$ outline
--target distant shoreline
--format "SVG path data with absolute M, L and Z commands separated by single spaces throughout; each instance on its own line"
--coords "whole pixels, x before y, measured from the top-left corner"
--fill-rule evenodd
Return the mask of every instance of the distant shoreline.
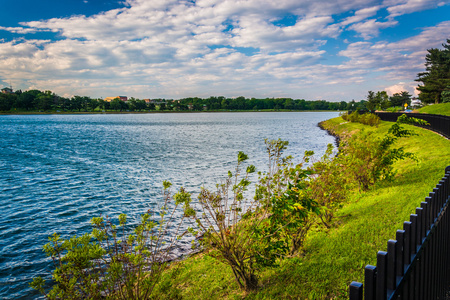
M 70 111 L 72 112 L 65 111 L 55 112 L 57 111 L 45 112 L 28 112 L 24 111 L 16 112 L 0 112 L 0 115 L 76 115 L 107 114 L 155 114 L 162 113 L 160 114 L 171 113 L 235 113 L 256 112 L 260 113 L 269 112 L 341 112 L 338 110 L 223 110 L 212 110 L 210 111 L 121 111 L 113 111 L 101 112 L 97 111 L 93 112 L 86 111 L 82 112 L 78 112 Z

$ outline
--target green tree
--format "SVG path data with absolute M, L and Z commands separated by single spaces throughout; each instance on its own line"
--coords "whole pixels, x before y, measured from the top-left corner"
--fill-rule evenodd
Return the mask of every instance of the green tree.
M 13 97 L 12 97 L 8 94 L 6 94 L 0 93 L 0 111 L 7 111 L 11 110 L 12 107 L 14 102 Z
M 390 97 L 391 106 L 399 106 L 403 107 L 405 103 L 409 105 L 411 104 L 411 99 L 412 95 L 410 95 L 407 91 L 403 91 L 399 93 L 394 93 L 393 96 Z
M 38 108 L 45 111 L 45 110 L 49 110 L 51 109 L 54 102 L 54 98 L 56 95 L 50 91 L 46 91 L 43 93 L 39 94 L 35 100 L 37 103 Z
M 416 81 L 421 82 L 417 89 L 420 91 L 419 98 L 424 103 L 442 103 L 442 93 L 450 83 L 450 39 L 447 39 L 447 43 L 442 45 L 443 49 L 432 48 L 428 49 L 428 53 L 425 58 L 426 62 L 425 63 L 426 71 L 418 74 Z
M 120 102 L 123 102 L 118 98 L 113 99 L 110 103 L 110 108 L 116 111 L 118 110 L 122 110 L 122 106 Z
M 368 91 L 367 100 L 366 104 L 365 102 L 366 108 L 370 111 L 375 111 L 379 104 L 379 97 L 378 99 L 373 91 Z
M 96 99 L 89 99 L 89 106 L 92 111 L 94 111 L 99 105 L 100 104 L 98 100 Z
M 83 100 L 81 96 L 75 96 L 71 98 L 70 109 L 72 110 L 76 110 L 81 111 L 81 110 L 83 106 Z
M 389 107 L 390 107 L 390 104 L 388 95 L 386 91 L 378 91 L 376 95 L 377 101 L 379 104 L 378 108 L 382 110 L 384 110 Z
M 23 108 L 27 110 L 32 110 L 37 108 L 35 99 L 36 99 L 37 96 L 42 93 L 41 91 L 37 90 L 28 90 L 30 91 L 26 91 L 20 94 L 18 98 L 19 98 L 20 108 Z
M 448 87 L 441 93 L 442 101 L 443 103 L 447 103 L 450 102 L 450 86 L 446 86 Z

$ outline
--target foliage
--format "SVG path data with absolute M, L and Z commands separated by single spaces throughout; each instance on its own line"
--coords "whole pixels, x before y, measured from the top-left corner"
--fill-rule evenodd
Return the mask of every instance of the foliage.
M 217 191 L 213 193 L 203 187 L 198 197 L 203 212 L 201 217 L 194 215 L 192 216 L 195 220 L 198 226 L 198 231 L 191 231 L 195 234 L 198 234 L 203 237 L 203 245 L 214 250 L 214 253 L 217 258 L 230 266 L 237 282 L 241 288 L 248 290 L 256 289 L 258 281 L 256 276 L 258 256 L 256 249 L 261 248 L 265 241 L 254 238 L 253 229 L 259 226 L 265 219 L 254 217 L 254 212 L 257 208 L 258 203 L 245 201 L 244 194 L 250 184 L 249 175 L 255 172 L 255 167 L 251 165 L 247 167 L 243 177 L 240 176 L 243 162 L 247 160 L 249 156 L 239 151 L 237 164 L 234 175 L 229 170 L 227 179 L 222 183 L 216 185 Z
M 389 98 L 386 91 L 379 91 L 375 94 L 373 91 L 369 91 L 367 97 L 367 101 L 365 104 L 367 109 L 372 112 L 378 109 L 386 110 L 385 109 L 390 106 Z
M 346 200 L 350 189 L 350 183 L 348 178 L 344 171 L 345 166 L 341 165 L 339 160 L 333 158 L 333 148 L 332 144 L 329 144 L 325 153 L 320 160 L 314 163 L 309 169 L 311 171 L 312 175 L 309 182 L 309 196 L 317 202 L 321 208 L 321 213 L 319 216 L 323 224 L 328 228 L 336 210 L 341 207 L 342 203 Z
M 336 102 L 330 102 L 323 100 L 312 100 L 285 98 L 246 98 L 242 96 L 235 98 L 218 97 L 212 96 L 208 98 L 191 97 L 174 100 L 172 99 L 153 99 L 147 102 L 141 99 L 137 99 L 130 97 L 126 102 L 119 99 L 109 102 L 102 99 L 93 99 L 87 96 L 74 96 L 70 98 L 61 97 L 51 92 L 46 96 L 47 91 L 31 90 L 23 92 L 19 90 L 11 94 L 0 94 L 0 111 L 11 112 L 36 111 L 40 110 L 70 112 L 92 111 L 93 112 L 110 111 L 148 111 L 163 110 L 186 111 L 202 111 L 206 110 L 213 111 L 229 110 L 252 111 L 294 110 L 301 111 L 322 110 L 343 111 L 353 108 L 351 104 L 344 101 Z M 364 100 L 360 102 L 352 102 L 354 108 L 360 109 L 364 108 Z
M 393 96 L 390 97 L 390 100 L 391 106 L 395 107 L 396 106 L 400 107 L 404 107 L 405 102 L 408 106 L 411 104 L 411 96 L 407 91 L 403 91 L 399 93 L 394 93 Z
M 429 124 L 425 121 L 420 119 L 408 117 L 403 115 L 398 118 L 397 122 L 393 124 L 386 135 L 382 138 L 374 137 L 373 132 L 364 131 L 350 136 L 346 136 L 342 138 L 338 162 L 343 165 L 350 176 L 355 179 L 361 190 L 368 190 L 369 186 L 382 179 L 392 179 L 395 174 L 393 170 L 393 166 L 396 161 L 408 158 L 416 160 L 416 156 L 412 153 L 404 151 L 404 147 L 392 148 L 398 138 L 411 136 L 415 134 L 413 131 L 403 128 L 400 124 L 417 124 L 424 125 Z
M 275 266 L 277 258 L 289 254 L 295 253 L 302 244 L 308 228 L 307 223 L 308 218 L 311 213 L 318 213 L 318 208 L 316 202 L 309 198 L 306 192 L 306 179 L 309 171 L 302 169 L 302 163 L 295 166 L 292 162 L 292 157 L 283 157 L 282 155 L 289 142 L 279 140 L 273 141 L 266 140 L 266 145 L 269 158 L 269 171 L 265 173 L 259 173 L 260 178 L 256 188 L 256 193 L 254 199 L 246 198 L 248 186 L 250 185 L 249 175 L 255 171 L 255 167 L 251 165 L 247 167 L 245 173 L 241 175 L 242 165 L 248 158 L 246 154 L 239 152 L 237 165 L 234 174 L 229 170 L 227 178 L 222 184 L 218 184 L 215 193 L 203 188 L 199 196 L 199 200 L 203 213 L 200 217 L 194 216 L 199 230 L 193 233 L 204 236 L 203 245 L 214 250 L 215 256 L 231 268 L 239 286 L 248 291 L 257 289 L 258 283 L 258 272 L 265 266 Z M 309 152 L 306 156 L 305 160 L 313 153 Z
M 394 106 L 387 108 L 386 111 L 389 112 L 399 112 L 403 110 L 403 107 L 399 106 Z
M 450 103 L 450 86 L 447 86 L 445 90 L 441 92 L 442 99 L 442 103 Z
M 320 213 L 320 207 L 316 200 L 311 197 L 309 184 L 309 175 L 311 175 L 311 170 L 304 168 L 304 164 L 309 162 L 310 158 L 314 153 L 311 151 L 306 151 L 302 161 L 298 164 L 293 164 L 293 157 L 289 156 L 284 157 L 283 153 L 288 145 L 287 141 L 279 140 L 270 140 L 265 140 L 267 150 L 269 157 L 269 169 L 267 173 L 261 174 L 256 188 L 255 199 L 262 204 L 264 208 L 268 210 L 268 226 L 259 229 L 260 235 L 270 237 L 271 241 L 271 245 L 276 245 L 280 248 L 276 250 L 282 254 L 295 255 L 303 245 L 305 237 L 312 225 L 312 215 Z
M 92 232 L 64 240 L 56 233 L 49 238 L 50 242 L 43 247 L 46 254 L 52 258 L 55 268 L 53 275 L 54 284 L 51 290 L 46 293 L 44 280 L 40 277 L 34 278 L 30 286 L 39 291 L 49 299 L 98 299 L 102 298 L 111 299 L 148 299 L 157 285 L 162 272 L 166 269 L 171 247 L 175 244 L 178 239 L 176 235 L 183 218 L 188 216 L 190 212 L 190 198 L 182 187 L 179 192 L 172 196 L 170 190 L 171 182 L 164 182 L 163 199 L 163 204 L 159 212 L 159 217 L 157 222 L 150 211 L 141 216 L 141 221 L 132 233 L 128 235 L 126 227 L 126 215 L 122 214 L 118 217 L 119 225 L 115 226 L 110 218 L 96 217 L 91 220 L 93 227 Z M 175 222 L 175 213 L 180 205 L 184 206 L 185 214 L 179 221 Z M 170 238 L 167 231 L 171 228 L 175 228 L 175 234 Z
M 343 114 L 341 117 L 345 120 L 351 122 L 356 122 L 371 126 L 378 126 L 381 121 L 379 117 L 377 115 L 370 113 L 360 114 L 356 111 L 355 111 L 350 114 Z
M 443 103 L 442 92 L 446 90 L 446 87 L 450 86 L 450 39 L 447 39 L 447 43 L 442 45 L 443 49 L 434 48 L 428 49 L 428 53 L 425 58 L 426 62 L 425 63 L 426 71 L 418 74 L 416 81 L 421 82 L 417 88 L 420 91 L 419 98 L 424 103 Z

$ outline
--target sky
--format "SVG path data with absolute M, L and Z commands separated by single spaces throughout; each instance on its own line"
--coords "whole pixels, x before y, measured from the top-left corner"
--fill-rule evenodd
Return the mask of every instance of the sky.
M 200 0 L 0 0 L 0 84 L 25 91 L 31 89 L 50 90 L 61 96 L 69 97 L 76 95 L 100 98 L 119 95 L 142 99 L 149 98 L 179 99 L 189 97 L 206 98 L 212 96 L 259 98 L 288 97 L 296 99 L 338 101 L 365 100 L 368 91 L 387 91 L 390 95 L 404 90 L 416 96 L 417 74 L 423 71 L 427 49 L 440 48 L 450 37 L 450 0 Z

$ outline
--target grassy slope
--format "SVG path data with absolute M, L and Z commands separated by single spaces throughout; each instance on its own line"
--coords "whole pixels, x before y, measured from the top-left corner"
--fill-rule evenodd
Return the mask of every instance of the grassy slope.
M 450 103 L 443 103 L 439 104 L 430 105 L 420 108 L 418 111 L 421 113 L 435 114 L 444 115 L 450 116 Z
M 403 146 L 409 151 L 416 153 L 420 160 L 418 164 L 411 161 L 399 162 L 396 166 L 398 172 L 395 182 L 379 184 L 370 191 L 363 193 L 355 192 L 341 210 L 337 213 L 336 226 L 328 230 L 318 228 L 312 232 L 307 239 L 304 256 L 285 260 L 276 268 L 264 270 L 261 274 L 261 289 L 255 293 L 245 294 L 238 289 L 231 272 L 228 267 L 207 255 L 197 255 L 180 263 L 166 274 L 161 287 L 164 298 L 209 299 L 347 299 L 348 283 L 354 280 L 363 281 L 363 269 L 366 264 L 376 264 L 376 255 L 377 251 L 386 249 L 388 239 L 395 239 L 395 233 L 420 204 L 444 174 L 444 168 L 450 164 L 450 141 L 430 131 L 411 127 L 420 135 L 398 141 L 398 146 Z M 383 135 L 393 123 L 383 122 L 378 128 L 371 128 L 360 124 L 348 123 L 339 125 L 339 130 L 353 131 L 364 127 L 368 130 L 376 130 L 378 134 Z M 344 122 L 340 117 L 328 121 L 328 125 L 337 125 Z

